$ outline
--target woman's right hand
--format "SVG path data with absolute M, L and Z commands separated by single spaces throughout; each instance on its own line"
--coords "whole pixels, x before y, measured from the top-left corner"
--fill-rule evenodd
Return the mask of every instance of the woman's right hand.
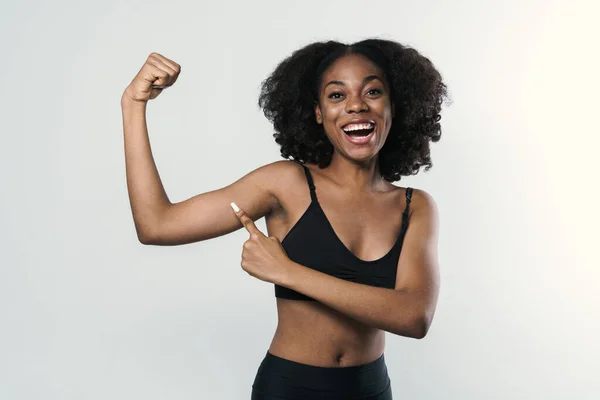
M 181 69 L 180 65 L 157 53 L 151 53 L 146 61 L 140 70 L 123 94 L 123 98 L 127 100 L 131 100 L 139 102 L 146 102 L 157 97 L 161 93 L 163 89 L 172 86 L 179 76 Z

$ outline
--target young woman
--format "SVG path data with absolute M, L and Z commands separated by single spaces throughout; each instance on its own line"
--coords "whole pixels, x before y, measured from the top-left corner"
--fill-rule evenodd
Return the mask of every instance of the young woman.
M 242 268 L 254 277 L 274 284 L 279 323 L 271 345 L 258 369 L 252 388 L 252 400 L 285 399 L 392 399 L 391 383 L 384 359 L 385 331 L 409 338 L 424 338 L 433 320 L 440 286 L 437 256 L 438 216 L 434 199 L 424 190 L 394 186 L 392 182 L 432 167 L 429 144 L 441 138 L 440 111 L 447 94 L 442 78 L 429 60 L 411 48 L 392 41 L 373 38 L 349 45 L 333 41 L 313 43 L 300 49 L 281 62 L 263 83 L 259 104 L 273 125 L 283 160 L 260 167 L 228 186 L 171 204 L 162 186 L 150 149 L 145 116 L 147 102 L 175 82 L 181 70 L 177 63 L 153 52 L 122 96 L 127 183 L 134 221 L 139 240 L 146 245 L 175 245 L 207 240 L 245 227 L 250 235 L 242 250 Z M 265 216 L 268 234 L 257 229 L 253 221 Z

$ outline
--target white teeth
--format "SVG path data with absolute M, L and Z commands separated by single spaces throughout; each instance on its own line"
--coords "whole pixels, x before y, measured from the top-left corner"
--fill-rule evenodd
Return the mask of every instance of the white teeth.
M 370 129 L 371 129 L 375 126 L 371 123 L 366 123 L 362 124 L 350 124 L 344 127 L 343 130 L 347 132 L 359 130 Z

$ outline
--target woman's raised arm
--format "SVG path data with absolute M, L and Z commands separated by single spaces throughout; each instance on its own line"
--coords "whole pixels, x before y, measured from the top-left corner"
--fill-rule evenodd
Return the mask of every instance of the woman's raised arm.
M 234 201 L 246 210 L 247 214 L 255 220 L 266 215 L 278 205 L 278 200 L 274 194 L 274 185 L 281 173 L 287 168 L 288 161 L 279 161 L 260 167 L 233 183 L 220 189 L 200 194 L 181 202 L 174 204 L 170 202 L 162 184 L 153 158 L 149 141 L 146 118 L 146 106 L 148 101 L 155 98 L 165 89 L 175 82 L 180 72 L 180 68 L 178 64 L 156 53 L 152 53 L 138 74 L 124 92 L 121 99 L 126 167 L 127 186 L 135 227 L 140 243 L 158 245 L 172 245 L 185 244 L 205 240 L 226 234 L 242 227 L 237 217 L 232 211 L 229 203 Z

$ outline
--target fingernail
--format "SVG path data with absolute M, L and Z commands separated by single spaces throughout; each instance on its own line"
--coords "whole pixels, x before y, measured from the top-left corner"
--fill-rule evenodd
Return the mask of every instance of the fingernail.
M 239 207 L 233 202 L 230 203 L 230 204 L 232 208 L 236 213 L 240 211 Z

